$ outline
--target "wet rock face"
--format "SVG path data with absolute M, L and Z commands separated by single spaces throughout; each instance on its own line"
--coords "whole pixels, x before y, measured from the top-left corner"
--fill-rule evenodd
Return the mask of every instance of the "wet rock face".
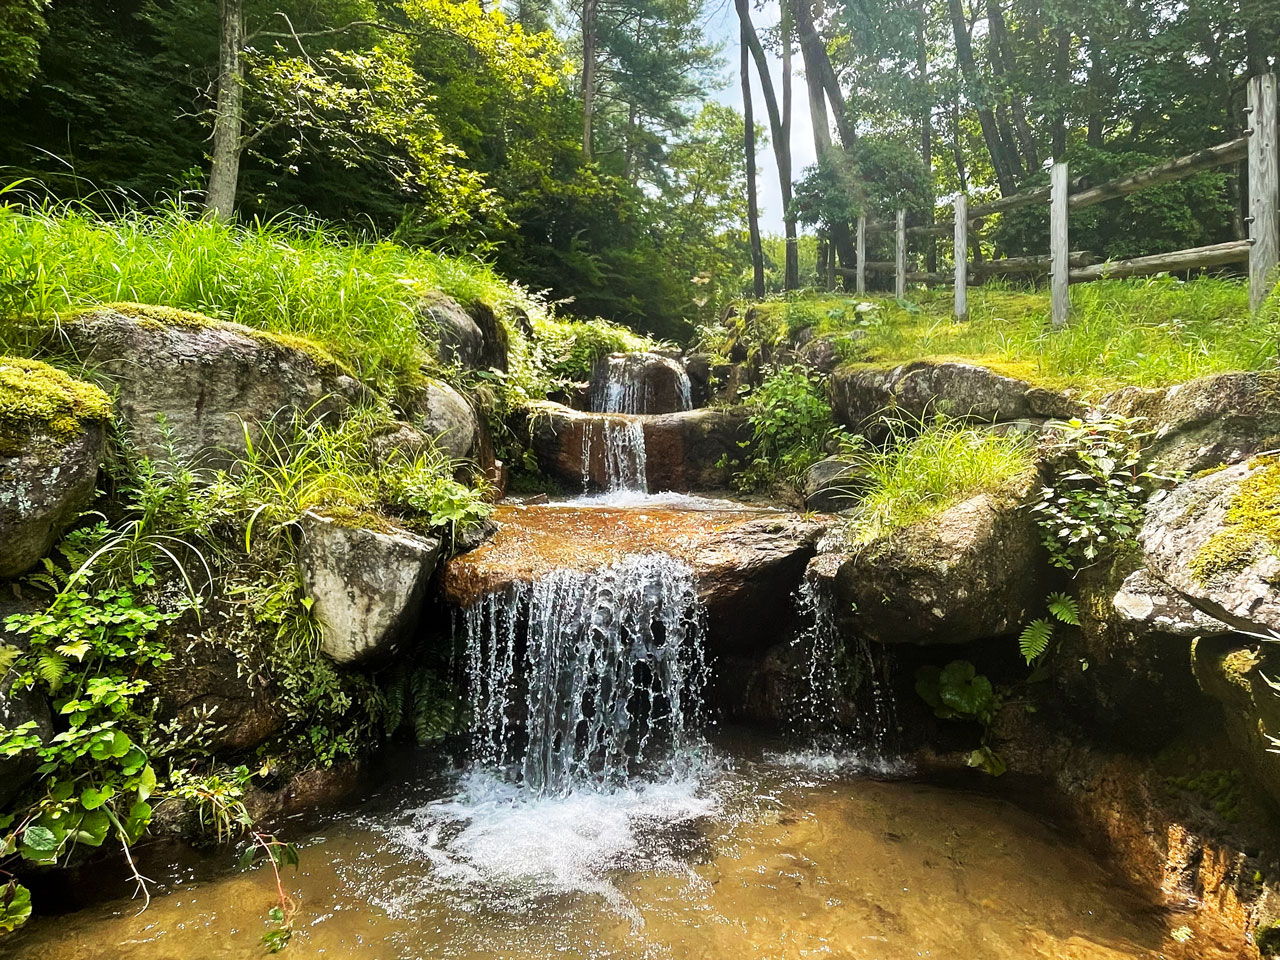
M 603 358 L 595 365 L 590 384 L 590 406 L 593 411 L 632 414 L 665 414 L 688 410 L 692 405 L 692 380 L 678 359 L 655 353 L 643 352 L 611 355 Z
M 1240 629 L 1264 632 L 1280 629 L 1280 555 L 1276 550 L 1276 513 L 1280 499 L 1280 466 L 1272 458 L 1262 458 L 1191 479 L 1175 488 L 1168 496 L 1150 505 L 1138 537 L 1150 572 L 1185 600 L 1213 618 Z
M 442 582 L 446 601 L 467 608 L 484 594 L 506 590 L 513 584 L 533 582 L 559 569 L 592 570 L 602 568 L 633 554 L 668 553 L 691 566 L 708 615 L 708 652 L 742 654 L 777 642 L 792 614 L 791 595 L 815 549 L 823 525 L 784 514 L 737 511 L 684 511 L 658 507 L 634 510 L 550 506 L 546 507 L 500 507 L 495 516 L 499 532 L 476 550 L 450 559 Z
M 369 395 L 359 383 L 320 350 L 232 323 L 212 321 L 192 314 L 147 307 L 101 308 L 78 316 L 60 328 L 79 356 L 108 376 L 118 391 L 117 409 L 139 454 L 164 462 L 176 457 L 200 468 L 228 468 L 246 451 L 245 430 L 255 440 L 262 435 L 262 422 L 299 416 L 314 419 L 339 416 Z
M 939 415 L 991 423 L 1068 416 L 1076 411 L 1073 403 L 1061 395 L 977 365 L 958 362 L 917 361 L 892 367 L 858 366 L 835 371 L 829 382 L 829 397 L 836 420 L 852 429 L 863 432 L 872 442 L 881 443 L 890 437 L 889 427 L 880 420 L 887 411 L 910 420 Z
M 726 488 L 732 471 L 727 463 L 744 455 L 740 443 L 751 436 L 745 412 L 739 409 L 705 408 L 672 414 L 629 418 L 623 415 L 582 413 L 559 404 L 546 402 L 531 405 L 528 424 L 532 445 L 541 470 L 571 490 L 581 490 L 585 479 L 591 489 L 608 489 L 606 462 L 609 432 L 621 432 L 627 424 L 638 424 L 643 436 L 643 456 L 648 491 L 685 492 Z
M 1253 778 L 1263 785 L 1272 798 L 1280 803 L 1280 755 L 1273 752 L 1275 744 L 1271 737 L 1280 738 L 1280 693 L 1270 683 L 1280 672 L 1280 657 L 1269 645 L 1246 641 L 1238 637 L 1223 636 L 1198 640 L 1193 645 L 1191 658 L 1196 679 L 1204 693 L 1221 703 L 1228 738 Z
M 1231 627 L 1194 606 L 1185 598 L 1143 568 L 1132 573 L 1124 581 L 1112 599 L 1112 605 L 1120 621 L 1133 629 L 1177 637 L 1188 638 L 1216 635 L 1231 631 Z
M 105 453 L 105 426 L 100 423 L 86 423 L 69 436 L 61 436 L 49 430 L 37 430 L 19 443 L 0 450 L 0 545 L 0 579 L 15 577 L 32 568 L 50 549 L 61 534 L 89 504 L 95 492 L 98 470 Z
M 504 371 L 508 370 L 508 335 L 492 308 L 478 302 L 469 312 L 449 296 L 437 295 L 423 301 L 417 309 L 420 321 L 427 335 L 437 342 L 440 359 L 447 364 L 455 363 L 474 369 L 490 368 Z
M 1280 374 L 1269 372 L 1219 374 L 1163 389 L 1126 388 L 1104 399 L 1100 405 L 1107 412 L 1145 418 L 1144 427 L 1155 433 L 1148 455 L 1156 469 L 1192 473 L 1218 466 L 1238 462 L 1260 452 L 1280 447 Z
M 898 531 L 853 552 L 823 552 L 811 563 L 811 571 L 833 589 L 844 631 L 879 643 L 956 644 L 1014 633 L 1036 615 L 1045 595 L 1037 572 L 1043 567 L 1038 530 L 1017 499 L 980 494 L 906 530 Z
M 643 424 L 649 487 L 651 491 L 689 491 L 722 489 L 728 486 L 732 470 L 724 464 L 744 456 L 743 444 L 751 438 L 746 411 L 739 408 L 710 408 L 646 418 Z
M 322 650 L 341 665 L 386 658 L 415 624 L 441 549 L 439 541 L 392 528 L 382 531 L 345 525 L 309 510 L 301 519 L 302 543 L 300 561 L 304 584 L 323 632 Z
M 283 728 L 283 719 L 274 709 L 262 665 L 243 651 L 218 640 L 198 637 L 176 638 L 168 645 L 175 656 L 152 679 L 152 691 L 159 701 L 159 720 L 177 719 L 186 731 L 202 727 L 201 744 L 209 750 L 239 752 L 250 750 L 264 742 Z

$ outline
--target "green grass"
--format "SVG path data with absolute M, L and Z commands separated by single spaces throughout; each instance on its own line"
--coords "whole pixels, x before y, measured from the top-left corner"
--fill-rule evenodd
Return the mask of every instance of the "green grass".
M 904 424 L 899 437 L 882 452 L 855 452 L 869 485 L 850 514 L 848 533 L 851 544 L 862 545 L 924 520 L 964 500 L 982 493 L 1011 493 L 1021 488 L 1036 470 L 1034 442 L 1025 436 L 1006 436 L 938 419 L 910 437 L 907 427 L 913 430 L 920 424 Z
M 1280 327 L 1280 289 L 1254 316 L 1249 314 L 1245 282 L 1207 277 L 1186 282 L 1163 276 L 1079 284 L 1071 287 L 1072 319 L 1065 331 L 1051 330 L 1048 293 L 995 285 L 970 288 L 970 320 L 960 324 L 951 319 L 951 289 L 916 289 L 902 302 L 886 296 L 853 297 L 837 294 L 805 294 L 760 304 L 749 337 L 772 336 L 811 325 L 823 333 L 860 329 L 866 334 L 853 345 L 860 361 L 884 363 L 933 358 L 965 358 L 1049 387 L 1076 388 L 1093 395 L 1122 385 L 1162 386 L 1217 372 L 1275 367 Z
M 335 356 L 372 384 L 395 381 L 423 360 L 414 311 L 420 296 L 437 289 L 465 303 L 483 299 L 501 312 L 515 307 L 541 314 L 543 305 L 481 261 L 447 257 L 385 241 L 346 238 L 305 220 L 283 220 L 239 226 L 194 219 L 177 210 L 149 214 L 130 212 L 108 219 L 73 204 L 28 211 L 0 206 L 0 319 L 31 318 L 48 321 L 75 308 L 124 301 L 180 308 L 276 333 L 305 337 L 325 344 Z

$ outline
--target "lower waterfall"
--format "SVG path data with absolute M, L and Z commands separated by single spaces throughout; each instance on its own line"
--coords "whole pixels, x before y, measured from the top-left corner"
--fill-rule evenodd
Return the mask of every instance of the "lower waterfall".
M 625 783 L 634 770 L 649 764 L 676 764 L 697 739 L 705 666 L 702 646 L 703 610 L 690 567 L 668 555 L 653 553 L 631 556 L 593 573 L 560 569 L 537 581 L 483 596 L 463 612 L 463 637 L 470 702 L 473 763 L 498 771 L 536 795 L 563 794 L 579 789 L 608 789 Z
M 606 492 L 634 491 L 647 492 L 646 452 L 643 425 L 639 419 L 619 417 L 599 418 L 597 431 L 594 423 L 587 424 L 583 431 L 582 467 L 584 492 L 600 485 Z

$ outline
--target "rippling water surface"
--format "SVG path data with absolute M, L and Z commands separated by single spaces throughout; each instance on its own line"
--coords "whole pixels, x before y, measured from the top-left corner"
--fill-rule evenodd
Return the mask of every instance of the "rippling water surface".
M 538 799 L 479 771 L 405 786 L 386 783 L 378 796 L 303 842 L 301 868 L 285 875 L 288 889 L 299 905 L 295 936 L 283 955 L 337 958 L 691 958 L 721 960 L 832 957 L 874 960 L 1010 958 L 1207 959 L 1240 957 L 1239 947 L 1142 898 L 1050 824 L 1002 800 L 903 779 L 868 780 L 865 768 L 846 759 L 784 753 L 759 760 L 704 758 L 685 774 L 661 783 L 637 782 L 624 791 Z M 123 900 L 36 922 L 2 947 L 0 955 L 51 960 L 184 960 L 261 957 L 266 914 L 276 898 L 268 869 L 199 878 L 176 867 L 165 877 L 152 867 L 159 889 L 147 911 Z

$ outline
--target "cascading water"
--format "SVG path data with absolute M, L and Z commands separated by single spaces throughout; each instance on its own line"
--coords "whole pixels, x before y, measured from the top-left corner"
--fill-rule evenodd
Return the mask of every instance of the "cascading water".
M 799 651 L 803 677 L 791 712 L 790 733 L 819 752 L 843 755 L 855 762 L 888 772 L 898 766 L 896 745 L 897 729 L 896 711 L 889 682 L 890 662 L 883 652 L 878 654 L 864 637 L 843 637 L 836 615 L 835 599 L 825 581 L 808 572 L 794 596 L 804 625 L 792 642 Z
M 704 666 L 702 650 L 702 609 L 691 568 L 668 555 L 652 553 L 627 557 L 612 566 L 590 573 L 562 569 L 532 583 L 486 595 L 465 610 L 463 617 L 466 666 L 469 679 L 474 761 L 520 783 L 533 795 L 562 795 L 578 789 L 607 789 L 625 784 L 633 771 L 661 760 L 677 766 L 696 740 Z
M 634 353 L 609 356 L 604 374 L 593 382 L 590 401 L 594 412 L 633 414 L 646 414 L 674 412 L 692 409 L 692 392 L 690 379 L 682 364 L 668 357 L 652 353 Z M 654 374 L 658 373 L 674 390 L 673 402 L 662 404 L 655 381 L 660 378 Z M 658 409 L 661 405 L 675 409 Z
M 609 417 L 585 425 L 583 432 L 582 462 L 584 491 L 592 489 L 594 480 L 608 492 L 632 491 L 647 492 L 645 437 L 641 420 L 623 417 Z M 595 444 L 600 444 L 598 454 Z M 593 479 L 593 464 L 596 468 Z

